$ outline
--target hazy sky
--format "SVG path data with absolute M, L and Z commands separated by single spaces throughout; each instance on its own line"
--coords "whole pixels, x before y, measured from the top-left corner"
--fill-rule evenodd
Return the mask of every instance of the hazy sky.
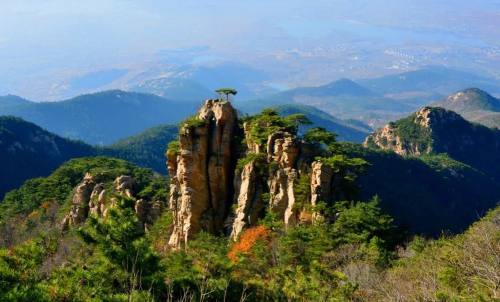
M 10 82 L 23 80 L 23 75 L 57 71 L 104 68 L 118 64 L 133 63 L 149 60 L 162 49 L 183 49 L 193 47 L 207 47 L 220 57 L 231 59 L 238 58 L 251 61 L 258 57 L 291 49 L 311 50 L 320 47 L 335 47 L 336 43 L 357 40 L 379 45 L 435 43 L 446 43 L 463 47 L 500 47 L 500 1 L 492 0 L 412 0 L 319 0 L 218 0 L 214 1 L 196 0 L 171 1 L 167 0 L 77 0 L 0 0 L 0 72 L 5 88 Z

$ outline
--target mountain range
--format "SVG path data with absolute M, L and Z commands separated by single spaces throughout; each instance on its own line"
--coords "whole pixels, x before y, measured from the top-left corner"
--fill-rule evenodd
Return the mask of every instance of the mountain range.
M 2 168 L 0 172 L 0 199 L 7 192 L 17 187 L 30 178 L 41 177 L 49 174 L 64 162 L 79 157 L 105 155 L 124 159 L 143 167 L 149 168 L 158 173 L 166 174 L 164 154 L 167 144 L 177 136 L 177 127 L 166 125 L 154 127 L 132 137 L 127 138 L 108 146 L 92 146 L 85 143 L 64 138 L 49 132 L 34 124 L 16 117 L 6 116 L 0 116 L 0 164 Z
M 299 127 L 304 121 L 302 113 L 337 126 L 348 123 L 306 106 L 283 106 L 240 118 L 230 101 L 206 100 L 197 114 L 180 123 L 179 127 L 159 126 L 108 147 L 95 147 L 61 138 L 19 118 L 2 117 L 0 141 L 5 152 L 0 158 L 13 164 L 0 171 L 3 183 L 13 173 L 36 170 L 48 158 L 55 164 L 73 155 L 67 149 L 84 150 L 74 156 L 90 156 L 68 160 L 52 172 L 44 170 L 42 177 L 30 179 L 6 194 L 0 206 L 0 246 L 0 275 L 4 281 L 0 297 L 23 299 L 28 296 L 41 301 L 87 301 L 98 293 L 105 300 L 116 295 L 116 284 L 125 284 L 134 273 L 123 259 L 141 266 L 141 281 L 156 275 L 159 280 L 175 280 L 177 296 L 200 278 L 198 267 L 208 269 L 202 275 L 225 276 L 211 297 L 217 300 L 225 295 L 224 289 L 236 277 L 244 283 L 271 277 L 276 284 L 286 281 L 288 291 L 298 277 L 331 286 L 332 279 L 357 280 L 359 269 L 370 271 L 369 276 L 384 283 L 379 286 L 359 281 L 363 291 L 352 285 L 334 294 L 348 292 L 344 297 L 373 295 L 363 301 L 377 301 L 389 292 L 399 297 L 399 288 L 389 279 L 403 276 L 407 286 L 442 278 L 459 269 L 469 268 L 471 257 L 494 273 L 496 264 L 489 256 L 496 248 L 498 208 L 463 235 L 448 239 L 432 240 L 442 235 L 460 233 L 497 205 L 500 198 L 500 172 L 494 164 L 499 161 L 500 131 L 466 121 L 456 113 L 442 108 L 426 107 L 375 132 L 366 139 L 365 145 L 335 141 L 335 135 L 321 128 Z M 125 161 L 95 155 L 112 155 L 155 166 L 163 157 L 166 142 L 173 139 L 166 150 L 169 179 Z M 283 292 L 259 281 L 260 289 L 250 288 L 257 301 L 296 296 L 297 290 Z M 306 292 L 311 301 L 327 301 L 332 293 L 322 292 L 319 299 L 317 287 Z M 415 274 L 423 266 L 433 274 L 425 279 Z M 360 132 L 370 131 L 364 123 L 350 122 Z M 293 278 L 282 281 L 299 262 L 299 271 L 292 271 Z M 328 270 L 316 271 L 316 265 L 326 268 L 334 266 L 333 276 Z M 159 285 L 154 292 L 168 295 L 168 290 Z M 123 289 L 119 299 L 127 301 L 127 291 Z M 420 293 L 408 292 L 405 297 L 420 297 Z M 355 265 L 355 276 L 349 275 Z M 21 283 L 24 291 L 16 290 Z
M 457 113 L 438 107 L 424 107 L 409 116 L 387 125 L 368 136 L 364 144 L 368 149 L 368 160 L 375 165 L 368 170 L 369 176 L 362 176 L 361 181 L 368 194 L 378 194 L 387 208 L 406 225 L 418 225 L 418 221 L 425 221 L 429 224 L 420 224 L 421 231 L 431 229 L 437 225 L 448 225 L 448 230 L 455 231 L 465 227 L 498 203 L 500 199 L 500 169 L 495 163 L 500 162 L 500 131 L 467 121 Z M 386 162 L 380 165 L 380 161 Z
M 73 139 L 77 139 L 93 145 L 107 145 L 155 126 L 162 124 L 175 124 L 185 118 L 200 105 L 194 102 L 174 101 L 150 94 L 113 90 L 80 96 L 72 99 L 56 102 L 45 102 L 39 103 L 19 100 L 9 96 L 9 105 L 3 105 L 4 98 L 0 100 L 0 115 L 11 115 L 23 118 L 61 136 Z
M 63 162 L 75 157 L 103 155 L 124 159 L 140 166 L 152 169 L 158 173 L 166 174 L 164 154 L 167 144 L 177 136 L 177 126 L 167 125 L 158 125 L 144 130 L 138 127 L 142 132 L 116 141 L 112 144 L 104 145 L 87 144 L 86 142 L 72 140 L 61 136 L 63 132 L 56 134 L 50 132 L 35 124 L 16 117 L 0 116 L 1 127 L 0 140 L 0 152 L 5 155 L 1 158 L 5 168 L 0 174 L 0 195 L 19 185 L 27 179 L 47 175 Z M 277 108 L 281 115 L 286 115 L 298 113 L 305 114 L 313 124 L 304 128 L 304 131 L 312 126 L 321 127 L 339 134 L 339 139 L 354 142 L 362 142 L 371 129 L 360 122 L 339 120 L 313 107 L 304 105 L 285 105 Z M 118 95 L 126 96 L 120 106 L 127 106 L 131 98 L 138 96 L 130 93 L 107 92 L 112 98 Z M 35 104 L 28 101 L 12 96 L 7 97 L 15 109 L 17 105 Z M 101 137 L 114 130 L 111 126 L 105 130 L 96 127 L 92 137 Z M 70 125 L 73 129 L 78 129 L 78 133 L 84 133 L 86 126 L 76 122 Z M 124 124 L 127 116 L 114 116 L 114 120 L 122 120 Z M 168 118 L 178 113 L 174 110 L 169 112 Z M 96 107 L 93 99 L 88 105 Z M 89 136 L 78 137 L 90 141 Z M 8 177 L 12 174 L 11 170 L 16 172 L 14 177 Z M 0 104 L 10 105 L 0 99 Z M 101 99 L 102 95 L 98 94 L 96 98 Z M 185 116 L 178 116 L 177 119 L 181 119 Z M 146 114 L 142 112 L 137 115 Z M 92 119 L 88 123 L 93 123 Z
M 266 107 L 290 103 L 298 103 L 316 106 L 326 112 L 342 119 L 354 119 L 363 121 L 373 127 L 379 127 L 392 120 L 400 118 L 416 110 L 422 106 L 427 105 L 465 87 L 475 87 L 495 93 L 500 93 L 500 85 L 497 80 L 484 77 L 471 73 L 439 66 L 429 66 L 418 70 L 384 76 L 376 78 L 355 80 L 345 79 L 336 80 L 327 84 L 314 87 L 299 87 L 256 99 L 242 102 L 238 105 L 250 112 L 256 112 Z
M 474 122 L 480 123 L 489 127 L 493 127 L 500 128 L 500 99 L 494 97 L 481 89 L 471 88 L 457 92 L 434 104 L 436 106 L 448 109 L 460 114 L 467 119 Z

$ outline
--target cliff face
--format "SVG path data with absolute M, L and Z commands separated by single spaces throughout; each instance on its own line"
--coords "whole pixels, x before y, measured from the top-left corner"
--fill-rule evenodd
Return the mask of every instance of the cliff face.
M 387 150 L 391 150 L 401 155 L 411 155 L 418 156 L 431 153 L 438 154 L 445 153 L 452 158 L 468 165 L 496 179 L 500 179 L 500 170 L 497 165 L 491 163 L 500 162 L 500 131 L 477 124 L 469 122 L 457 113 L 438 107 L 425 107 L 408 117 L 389 124 L 367 137 L 364 146 Z
M 134 200 L 135 204 L 135 211 L 140 221 L 146 230 L 151 225 L 161 213 L 162 203 L 156 200 L 146 200 L 135 197 L 135 181 L 132 177 L 125 175 L 121 175 L 114 180 L 112 189 L 108 192 L 105 188 L 106 184 L 98 181 L 99 177 L 87 173 L 79 184 L 75 187 L 73 195 L 71 208 L 69 212 L 63 219 L 61 224 L 62 230 L 66 230 L 71 226 L 77 225 L 85 222 L 89 215 L 94 215 L 98 217 L 106 217 L 108 210 L 115 204 L 117 196 L 122 196 Z
M 174 229 L 169 241 L 171 246 L 178 246 L 186 243 L 192 235 L 202 230 L 214 233 L 223 232 L 224 221 L 232 201 L 233 192 L 232 185 L 234 172 L 235 154 L 233 148 L 233 137 L 237 128 L 237 115 L 230 103 L 216 100 L 207 100 L 196 118 L 181 127 L 179 135 L 179 151 L 175 153 L 171 152 L 167 153 L 169 173 L 172 177 L 170 191 L 170 207 L 174 216 Z
M 313 221 L 314 216 L 304 210 L 305 203 L 316 204 L 320 201 L 330 201 L 334 176 L 332 169 L 305 156 L 304 142 L 286 128 L 270 131 L 264 138 L 256 138 L 252 127 L 259 127 L 265 129 L 274 125 L 264 123 L 256 126 L 246 121 L 241 129 L 238 123 L 236 112 L 228 101 L 216 100 L 207 100 L 196 117 L 185 122 L 180 128 L 178 149 L 167 151 L 167 164 L 171 176 L 170 195 L 170 207 L 174 215 L 173 230 L 169 242 L 171 246 L 177 248 L 186 244 L 192 236 L 201 231 L 217 234 L 225 233 L 235 240 L 244 228 L 254 225 L 264 216 L 266 211 L 272 211 L 286 226 Z M 300 175 L 305 175 L 313 195 L 301 196 L 300 204 L 297 199 L 297 185 Z M 244 142 L 240 142 L 239 132 L 243 132 Z
M 433 127 L 435 123 L 441 123 L 445 114 L 443 109 L 438 108 L 425 107 L 412 115 L 395 123 L 390 123 L 367 137 L 364 143 L 365 147 L 374 147 L 386 150 L 391 150 L 400 155 L 404 156 L 413 155 L 417 156 L 433 152 Z

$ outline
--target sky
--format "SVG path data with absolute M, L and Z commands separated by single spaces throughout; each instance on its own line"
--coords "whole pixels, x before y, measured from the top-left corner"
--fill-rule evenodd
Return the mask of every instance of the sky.
M 465 1 L 461 0 L 318 0 L 219 0 L 215 1 L 197 0 L 172 1 L 168 0 L 89 0 L 83 1 L 61 0 L 0 0 L 0 93 L 22 93 L 27 84 L 42 78 L 53 77 L 55 82 L 86 72 L 117 67 L 138 68 L 161 60 L 174 63 L 201 63 L 218 60 L 237 61 L 259 68 L 268 68 L 270 74 L 285 81 L 316 81 L 324 75 L 319 69 L 322 64 L 334 69 L 339 74 L 352 68 L 351 76 L 371 75 L 368 71 L 349 63 L 349 60 L 376 60 L 380 54 L 400 53 L 404 56 L 417 57 L 416 62 L 387 62 L 373 67 L 373 73 L 382 73 L 392 65 L 408 68 L 442 59 L 457 65 L 464 61 L 464 67 L 500 76 L 494 72 L 499 65 L 500 41 L 500 1 L 494 0 Z M 282 77 L 290 69 L 305 70 L 303 75 L 287 80 Z M 187 57 L 179 61 L 179 52 Z M 426 56 L 433 58 L 425 61 Z

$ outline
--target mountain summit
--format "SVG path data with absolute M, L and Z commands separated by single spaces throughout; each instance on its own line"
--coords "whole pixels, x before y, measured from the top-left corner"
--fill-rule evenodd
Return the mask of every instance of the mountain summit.
M 454 111 L 458 113 L 465 113 L 473 111 L 481 110 L 492 111 L 500 111 L 500 100 L 492 96 L 486 92 L 480 89 L 476 88 L 470 88 L 455 93 L 447 97 L 442 101 L 438 104 L 442 107 Z
M 492 164 L 500 162 L 500 130 L 492 129 L 478 124 L 470 123 L 458 114 L 452 111 L 437 107 L 425 107 L 407 117 L 385 126 L 369 136 L 365 141 L 365 146 L 394 151 L 401 155 L 422 156 L 420 155 L 446 153 L 452 158 L 467 164 L 500 180 L 500 171 L 496 165 Z
M 457 112 L 469 120 L 475 122 L 482 124 L 486 126 L 500 128 L 500 100 L 480 89 L 476 88 L 470 88 L 455 93 L 447 97 L 434 105 L 441 107 Z

